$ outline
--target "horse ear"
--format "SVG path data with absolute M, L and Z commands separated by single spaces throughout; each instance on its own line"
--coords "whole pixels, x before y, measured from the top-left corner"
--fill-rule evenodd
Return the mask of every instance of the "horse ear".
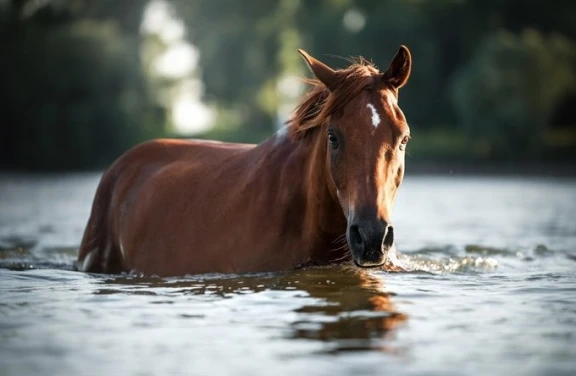
M 405 85 L 410 75 L 412 62 L 410 50 L 405 46 L 401 45 L 397 53 L 386 71 L 383 76 L 384 80 L 395 88 L 398 89 Z
M 309 55 L 308 53 L 301 49 L 298 49 L 298 51 L 306 61 L 312 72 L 313 72 L 317 79 L 321 81 L 329 90 L 333 90 L 337 78 L 337 74 L 334 70 L 318 60 Z

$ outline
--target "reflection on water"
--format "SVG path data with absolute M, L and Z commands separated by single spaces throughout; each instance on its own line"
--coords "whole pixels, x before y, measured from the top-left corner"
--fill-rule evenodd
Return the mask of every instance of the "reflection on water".
M 406 315 L 396 311 L 390 297 L 392 293 L 385 290 L 383 280 L 366 273 L 362 273 L 342 281 L 342 285 L 351 287 L 337 291 L 324 289 L 315 289 L 317 294 L 310 292 L 312 296 L 325 298 L 326 304 L 321 306 L 312 305 L 302 307 L 297 310 L 303 318 L 293 323 L 294 338 L 302 338 L 326 342 L 332 344 L 325 351 L 334 354 L 343 351 L 357 351 L 372 350 L 391 351 L 385 344 L 387 338 L 392 335 L 392 331 L 407 319 Z M 312 286 L 321 286 L 323 275 L 314 276 L 318 282 L 312 281 Z M 334 283 L 328 279 L 326 283 Z
M 169 291 L 173 294 L 189 294 L 233 299 L 235 295 L 261 293 L 267 291 L 296 291 L 310 299 L 311 304 L 304 305 L 294 310 L 300 318 L 290 324 L 292 331 L 288 338 L 316 340 L 331 343 L 325 351 L 332 354 L 341 351 L 379 349 L 387 351 L 384 341 L 388 333 L 406 320 L 406 315 L 396 311 L 390 297 L 392 293 L 385 290 L 383 279 L 364 273 L 355 273 L 339 267 L 327 267 L 284 273 L 245 275 L 241 277 L 207 276 L 201 279 L 169 279 L 131 276 L 122 276 L 107 278 L 104 282 L 105 287 L 95 290 L 93 294 L 117 294 L 156 295 L 155 290 Z
M 237 275 L 205 275 L 176 278 L 158 278 L 129 275 L 92 275 L 71 270 L 99 176 L 95 174 L 45 177 L 0 176 L 0 371 L 1 375 L 89 374 L 155 375 L 176 374 L 205 375 L 328 375 L 351 374 L 357 375 L 396 374 L 572 374 L 576 366 L 576 239 L 576 180 L 427 177 L 407 178 L 398 198 L 394 220 L 402 262 L 408 273 L 354 272 L 337 266 L 284 272 Z

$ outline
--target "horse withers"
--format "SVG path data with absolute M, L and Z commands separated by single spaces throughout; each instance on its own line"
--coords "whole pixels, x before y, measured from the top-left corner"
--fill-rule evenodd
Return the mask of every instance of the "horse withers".
M 303 265 L 319 265 L 347 262 L 361 268 L 393 268 L 395 259 L 394 232 L 390 218 L 397 190 L 403 180 L 406 145 L 410 137 L 408 124 L 398 104 L 398 90 L 407 82 L 411 68 L 411 54 L 402 45 L 384 74 L 362 59 L 343 69 L 335 70 L 299 49 L 316 78 L 308 81 L 312 87 L 283 129 L 259 145 L 236 144 L 211 141 L 158 139 L 138 145 L 124 154 L 104 173 L 97 190 L 78 256 L 77 269 L 89 272 L 115 273 L 125 271 L 152 275 L 169 276 L 215 272 L 232 273 L 288 270 Z

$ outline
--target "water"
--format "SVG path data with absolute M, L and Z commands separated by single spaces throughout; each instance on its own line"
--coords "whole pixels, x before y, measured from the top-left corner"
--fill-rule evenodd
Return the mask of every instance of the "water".
M 129 275 L 91 275 L 71 270 L 99 176 L 95 174 L 55 176 L 0 175 L 0 375 L 294 375 L 378 375 L 382 374 L 455 375 L 515 374 L 530 375 L 575 374 L 576 363 L 576 179 L 431 176 L 407 176 L 398 198 L 394 217 L 399 249 L 405 254 L 401 261 L 412 271 L 405 273 L 353 273 L 336 267 L 251 275 L 208 275 L 177 278 L 146 278 Z

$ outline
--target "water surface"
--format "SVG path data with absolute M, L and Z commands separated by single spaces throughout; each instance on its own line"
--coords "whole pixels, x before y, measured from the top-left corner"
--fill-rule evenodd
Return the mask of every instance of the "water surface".
M 461 375 L 511 374 L 534 375 L 575 374 L 576 363 L 576 179 L 431 176 L 407 176 L 398 198 L 394 218 L 398 248 L 406 255 L 402 258 L 410 273 L 356 273 L 337 267 L 308 269 L 282 273 L 238 275 L 207 275 L 176 278 L 147 278 L 130 275 L 91 275 L 71 270 L 98 180 L 98 173 L 50 176 L 0 175 L 0 370 L 2 375 L 159 375 L 176 374 L 199 375 L 378 375 L 382 374 Z

